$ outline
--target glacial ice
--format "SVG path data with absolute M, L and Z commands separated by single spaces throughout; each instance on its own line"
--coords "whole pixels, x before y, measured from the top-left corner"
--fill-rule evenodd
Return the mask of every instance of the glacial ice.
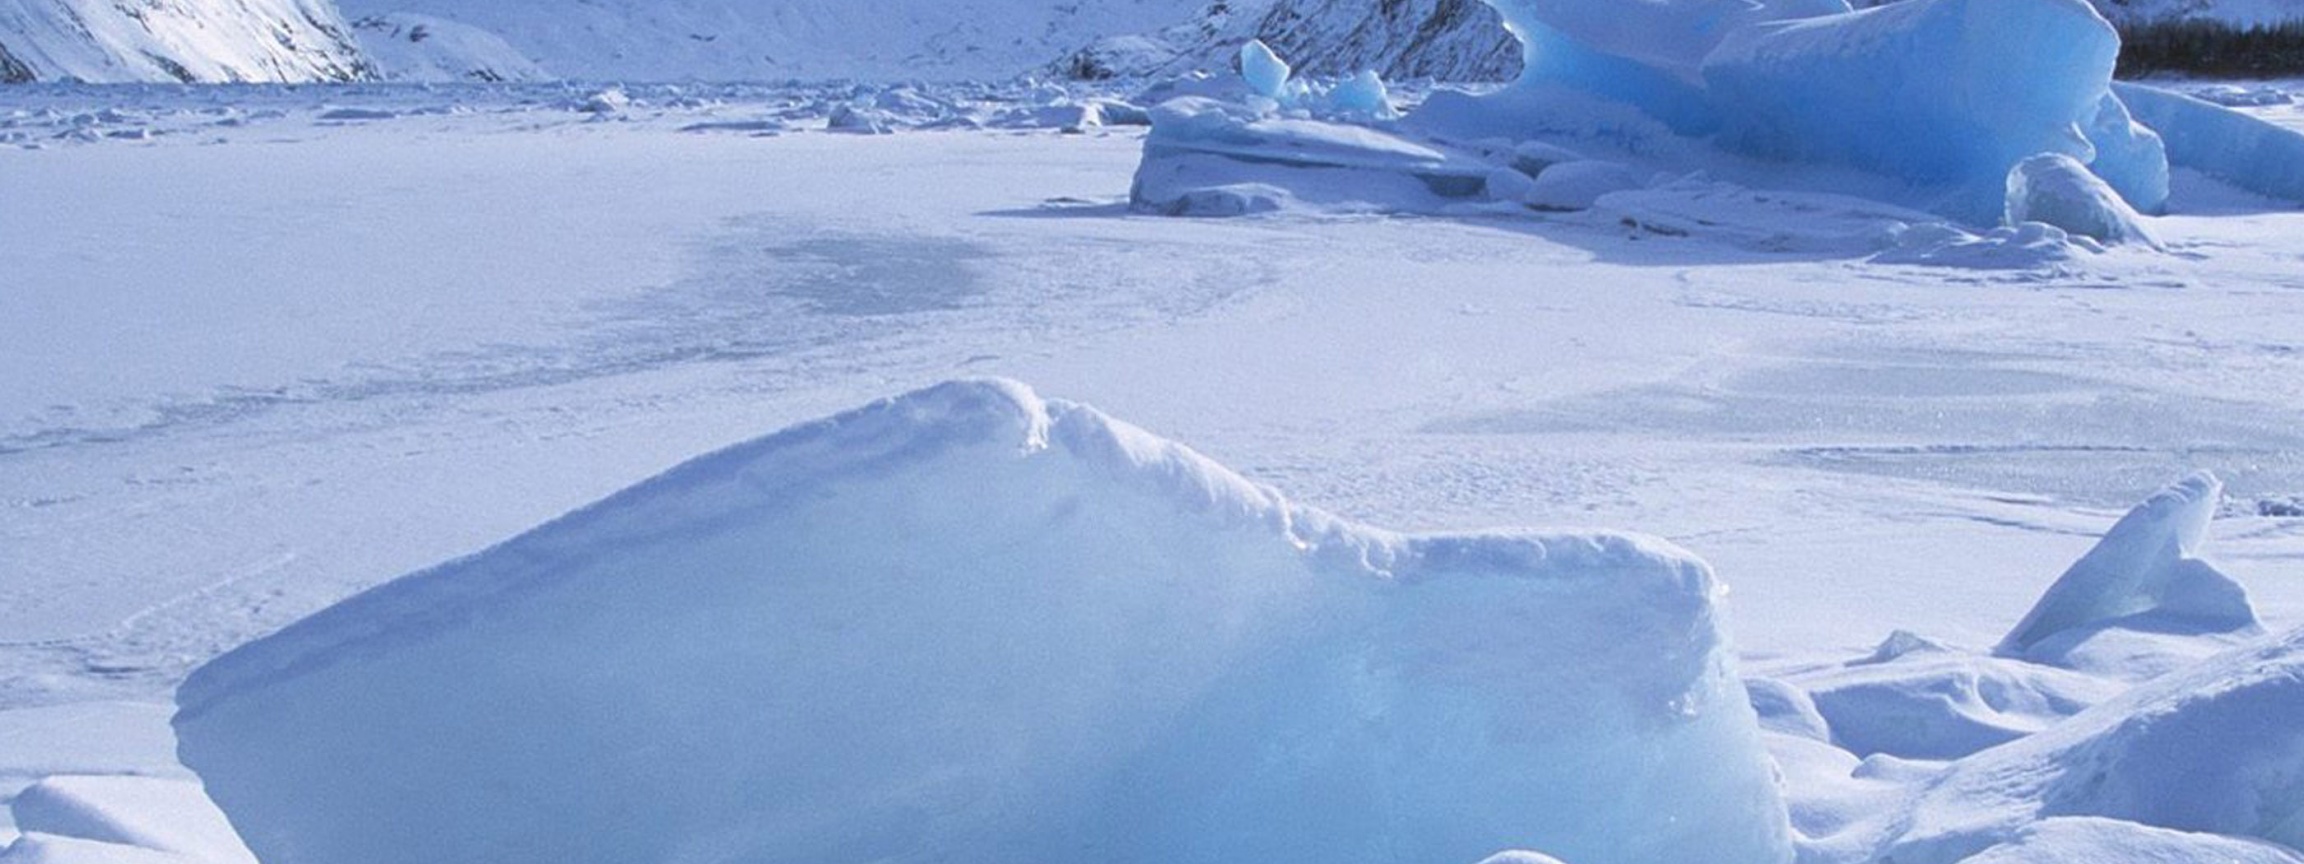
M 2304 134 L 2228 108 L 2150 86 L 2126 82 L 2114 82 L 2113 91 L 2139 121 L 2155 130 L 2164 141 L 2168 160 L 2173 165 L 2194 169 L 2244 190 L 2283 201 L 2304 203 Z
M 1277 102 L 1294 101 L 1289 89 L 1293 69 L 1261 40 L 1248 40 L 1240 49 L 1239 60 L 1242 77 L 1254 93 Z
M 1722 143 L 1741 151 L 1791 161 L 1850 165 L 1918 183 L 1950 187 L 1959 199 L 1974 194 L 1997 205 L 2000 185 L 2012 165 L 2038 153 L 2063 153 L 2091 162 L 2097 155 L 2079 129 L 2096 118 L 2118 51 L 2118 35 L 2084 0 L 1915 0 L 1779 25 L 1743 28 L 1731 34 L 1703 61 L 1703 80 L 1723 119 Z M 2161 202 L 2136 202 L 2150 209 Z
M 1718 585 L 1703 563 L 1659 541 L 1615 534 L 1397 535 L 1301 508 L 1176 444 L 1009 382 L 941 385 L 711 454 L 489 550 L 385 585 L 210 662 L 179 691 L 180 752 L 260 856 L 277 862 L 912 861 L 984 862 L 1100 860 L 1210 864 L 1249 861 L 1478 861 L 1500 849 L 1540 849 L 1578 864 L 1690 861 L 1781 864 L 1791 859 L 1785 811 L 1719 622 Z

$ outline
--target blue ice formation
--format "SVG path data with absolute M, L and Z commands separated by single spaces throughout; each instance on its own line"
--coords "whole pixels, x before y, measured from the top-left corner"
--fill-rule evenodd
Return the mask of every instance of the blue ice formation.
M 2045 153 L 2064 154 L 2088 166 L 2140 212 L 2159 212 L 2167 197 L 2168 158 L 2160 139 L 2108 90 L 2118 47 L 2117 33 L 2085 0 L 1913 0 L 1857 11 L 1841 0 L 1649 0 L 1639 3 L 1490 0 L 1525 44 L 1526 68 L 1516 85 L 1487 98 L 1439 97 L 1421 121 L 1440 133 L 1509 134 L 1514 123 L 1559 137 L 1556 119 L 1537 120 L 1567 92 L 1629 106 L 1681 137 L 1708 137 L 1729 151 L 1773 161 L 1846 166 L 1903 183 L 1915 202 L 1970 221 L 1992 222 L 2003 208 L 2004 178 L 2019 161 Z M 1593 137 L 1621 138 L 1622 121 L 1611 121 Z

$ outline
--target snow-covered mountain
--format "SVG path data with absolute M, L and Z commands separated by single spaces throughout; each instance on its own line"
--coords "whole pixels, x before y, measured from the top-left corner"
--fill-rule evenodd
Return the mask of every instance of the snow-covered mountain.
M 369 76 L 367 61 L 333 3 L 323 0 L 0 0 L 0 81 L 14 82 L 75 79 L 91 82 L 175 81 L 192 82 L 297 82 L 353 80 Z
M 1107 34 L 1155 30 L 1188 17 L 1199 8 L 1195 0 L 697 0 L 342 0 L 343 12 L 353 20 L 410 14 L 468 25 L 493 34 L 556 77 L 602 80 L 757 80 L 854 78 L 949 80 L 1011 77 L 1040 67 Z
M 1521 68 L 1521 51 L 1493 9 L 1481 0 L 1239 0 L 1211 3 L 1194 18 L 1154 32 L 1110 36 L 1093 43 L 1059 63 L 1059 72 L 1077 77 L 1171 74 L 1197 68 L 1225 68 L 1240 43 L 1260 38 L 1301 70 L 1323 75 L 1344 75 L 1371 68 L 1392 79 L 1421 78 L 1466 81 L 1509 79 Z

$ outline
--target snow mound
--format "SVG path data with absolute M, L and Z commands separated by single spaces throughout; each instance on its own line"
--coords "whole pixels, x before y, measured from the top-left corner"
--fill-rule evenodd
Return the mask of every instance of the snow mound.
M 2304 726 L 2295 721 L 2304 715 L 2304 629 L 2227 653 L 2147 683 L 2042 732 L 1956 762 L 1921 793 L 1901 835 L 1879 859 L 1919 864 L 1954 861 L 2017 837 L 2043 818 L 2063 816 L 2101 817 L 2168 829 L 2264 839 L 2293 848 L 2304 847 Z
M 2182 660 L 2182 643 L 2213 634 L 2252 635 L 2260 628 L 2244 588 L 2201 558 L 2209 525 L 2222 499 L 2222 484 L 2215 476 L 2201 471 L 2157 492 L 2118 521 L 2096 545 L 2061 576 L 1995 650 L 2002 655 L 2110 673 L 2139 670 L 2138 663 L 2159 650 L 2175 650 Z M 2164 662 L 2142 666 L 2145 675 L 2164 671 L 2172 664 Z
M 1498 849 L 1539 848 L 1580 864 L 1699 860 L 1729 864 L 1790 861 L 1787 818 L 1719 624 L 1718 585 L 1703 563 L 1659 541 L 1615 534 L 1395 535 L 1298 507 L 1185 448 L 1011 382 L 954 382 L 710 454 L 480 554 L 395 581 L 226 655 L 195 672 L 179 692 L 180 753 L 262 857 L 336 862 L 839 860 L 991 862 L 1079 860 L 1230 862 L 1263 860 L 1476 861 Z
M 1797 680 L 1830 730 L 1832 743 L 1860 757 L 1883 753 L 1903 758 L 1944 760 L 1962 757 L 2039 731 L 2123 691 L 2122 685 L 2071 671 L 1967 653 L 1899 632 L 1869 658 L 1800 676 Z
M 179 864 L 254 864 L 255 860 L 196 781 L 125 776 L 59 776 L 46 779 L 21 792 L 10 806 L 22 836 L 0 856 L 6 864 L 164 861 Z
M 2030 222 L 2044 223 L 2110 245 L 2137 243 L 2158 249 L 2162 246 L 2143 222 L 2143 218 L 2111 186 L 2069 155 L 2045 153 L 2020 161 L 2006 176 L 2005 222 L 2011 227 Z

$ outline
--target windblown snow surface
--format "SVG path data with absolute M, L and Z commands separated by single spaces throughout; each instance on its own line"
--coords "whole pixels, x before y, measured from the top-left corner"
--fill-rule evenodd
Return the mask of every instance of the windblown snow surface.
M 1712 68 L 1760 81 L 1848 71 L 1848 44 L 1955 45 L 2001 7 L 2086 43 L 2102 23 L 2049 0 L 1916 0 L 1908 11 L 1621 39 L 1633 21 L 1543 18 L 1596 62 L 1635 62 L 1657 74 L 1616 95 L 1529 77 L 1492 97 L 1310 74 L 1094 84 L 497 84 L 233 88 L 26 86 L 0 98 L 0 743 L 7 862 L 483 860 L 1056 860 L 1091 845 L 1102 860 L 2088 862 L 2299 861 L 2298 627 L 2304 625 L 2304 344 L 2299 343 L 2294 83 L 2174 85 L 2237 107 L 2075 75 L 2009 87 L 2058 94 L 2072 136 L 2001 127 L 1946 180 L 1900 180 L 1861 133 L 1784 151 L 1677 130 L 1660 115 L 1695 104 L 1732 129 Z M 1880 73 L 1991 81 L 1991 65 L 1896 55 Z M 1886 116 L 1852 77 L 1815 94 L 1855 126 Z M 1991 113 L 1928 112 L 1930 135 Z

